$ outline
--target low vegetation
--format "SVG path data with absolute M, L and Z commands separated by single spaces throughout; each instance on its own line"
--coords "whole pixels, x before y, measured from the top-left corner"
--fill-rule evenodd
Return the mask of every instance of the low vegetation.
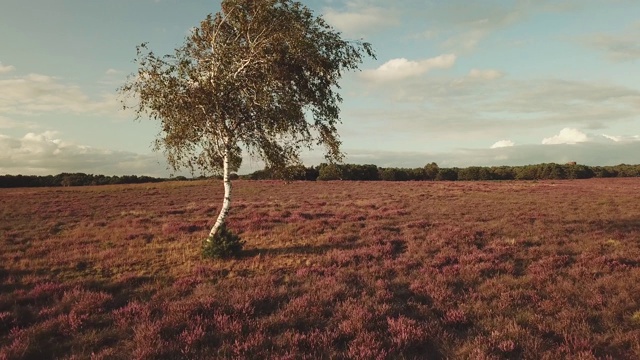
M 235 182 L 236 201 L 227 222 L 245 243 L 238 259 L 203 259 L 200 248 L 219 206 L 222 190 L 204 181 L 63 188 L 0 189 L 0 359 L 159 359 L 253 358 L 266 359 L 433 359 L 456 358 L 489 359 L 640 359 L 640 179 L 595 179 L 567 181 L 471 182 Z

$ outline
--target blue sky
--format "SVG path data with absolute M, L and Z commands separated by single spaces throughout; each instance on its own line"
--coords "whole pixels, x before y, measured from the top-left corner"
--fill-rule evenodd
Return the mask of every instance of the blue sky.
M 507 165 L 574 161 L 591 165 L 640 164 L 640 40 L 640 2 L 633 0 L 496 1 L 340 0 L 302 1 L 350 39 L 364 39 L 372 43 L 379 58 L 364 62 L 362 71 L 346 74 L 342 83 L 342 124 L 339 129 L 348 163 L 372 163 L 382 166 L 419 167 L 435 160 L 440 166 Z M 135 46 L 146 41 L 157 54 L 170 53 L 207 14 L 217 12 L 220 2 L 193 0 L 4 0 L 0 12 L 0 174 L 53 174 L 78 171 L 87 173 L 169 175 L 162 154 L 150 152 L 158 127 L 151 121 L 134 122 L 132 114 L 121 110 L 115 89 L 124 82 L 127 74 L 134 72 Z M 321 149 L 304 154 L 306 164 L 317 165 L 322 159 Z M 260 160 L 245 158 L 242 173 L 261 168 Z

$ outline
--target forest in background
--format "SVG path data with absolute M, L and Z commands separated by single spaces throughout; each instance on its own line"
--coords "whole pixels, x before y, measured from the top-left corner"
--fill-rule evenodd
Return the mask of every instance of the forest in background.
M 442 168 L 433 162 L 423 167 L 415 168 L 381 167 L 371 164 L 364 165 L 356 164 L 321 164 L 317 166 L 292 166 L 282 171 L 264 169 L 245 175 L 232 174 L 232 179 L 259 180 L 320 181 L 342 180 L 353 181 L 479 181 L 502 180 L 552 180 L 630 177 L 640 177 L 640 165 L 590 166 L 571 163 L 565 164 L 549 163 L 521 166 L 502 166 L 486 167 L 474 166 L 463 168 Z M 147 176 L 128 175 L 122 176 L 110 176 L 79 173 L 63 173 L 56 175 L 39 176 L 35 175 L 8 175 L 0 176 L 0 188 L 78 186 L 150 183 L 168 181 L 186 181 L 207 179 L 203 176 L 191 178 L 180 176 L 169 178 L 158 178 Z

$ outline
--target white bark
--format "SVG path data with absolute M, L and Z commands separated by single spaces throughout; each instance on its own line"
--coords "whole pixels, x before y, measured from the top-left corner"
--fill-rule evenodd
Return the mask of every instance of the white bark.
M 223 224 L 228 214 L 230 206 L 232 185 L 229 176 L 229 160 L 230 155 L 227 149 L 224 154 L 223 161 L 223 173 L 224 193 L 224 197 L 223 204 L 217 219 L 210 232 L 208 241 L 212 241 L 211 240 L 213 236 Z

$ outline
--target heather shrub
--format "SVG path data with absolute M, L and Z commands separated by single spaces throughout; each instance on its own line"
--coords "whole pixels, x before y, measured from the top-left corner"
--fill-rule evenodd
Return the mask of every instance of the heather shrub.
M 206 258 L 226 258 L 238 256 L 244 245 L 244 241 L 241 240 L 239 236 L 227 229 L 224 223 L 215 234 L 209 237 L 204 241 L 203 250 L 203 256 Z
M 209 202 L 210 193 L 199 190 L 206 182 L 167 183 L 152 197 L 144 187 L 86 188 L 26 192 L 0 188 L 0 198 L 10 198 L 0 206 L 1 228 L 7 235 L 0 256 L 0 359 L 265 359 L 640 359 L 640 260 L 638 180 L 609 181 L 516 183 L 389 183 L 321 182 L 315 183 L 237 182 L 239 203 L 227 222 L 246 242 L 238 260 L 213 261 L 202 258 L 202 238 L 193 243 L 194 236 L 215 216 L 215 206 L 203 213 L 200 204 Z M 61 233 L 51 237 L 48 224 L 58 221 L 68 224 Z M 134 210 L 155 207 L 153 214 Z M 94 216 L 98 203 L 101 226 Z

